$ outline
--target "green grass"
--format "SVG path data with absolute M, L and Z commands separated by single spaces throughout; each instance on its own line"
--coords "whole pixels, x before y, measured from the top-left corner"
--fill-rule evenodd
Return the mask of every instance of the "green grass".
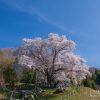
M 75 87 L 69 87 L 69 89 L 68 87 L 64 93 L 55 94 L 54 92 L 56 91 L 52 89 L 45 91 L 47 92 L 42 93 L 39 95 L 37 100 L 100 100 L 100 94 L 99 96 L 100 92 L 98 92 L 89 88 L 83 87 L 77 87 L 79 88 Z
M 38 95 L 38 99 L 36 100 L 100 100 L 100 92 L 94 90 L 86 87 L 70 87 L 66 88 L 66 89 L 64 93 L 57 93 L 59 94 L 55 93 L 55 89 L 48 89 L 47 91 L 43 92 Z M 2 97 L 6 97 L 6 99 L 4 100 L 9 100 L 10 96 L 10 93 L 6 91 L 1 91 L 0 89 L 0 100 L 2 100 Z

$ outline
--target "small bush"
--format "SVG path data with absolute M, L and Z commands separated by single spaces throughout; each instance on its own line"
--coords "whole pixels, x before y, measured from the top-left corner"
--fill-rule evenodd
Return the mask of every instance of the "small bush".
M 56 94 L 59 93 L 62 93 L 66 90 L 63 88 L 59 88 L 57 89 L 56 90 L 54 93 Z
M 25 69 L 22 74 L 22 77 L 21 82 L 26 83 L 35 83 L 36 77 L 36 71 L 35 71 L 31 69 Z
M 7 65 L 3 70 L 3 75 L 5 83 L 8 83 L 11 87 L 15 86 L 15 85 L 18 81 L 16 73 L 12 66 L 13 65 Z
M 96 89 L 96 85 L 94 80 L 91 79 L 93 78 L 88 77 L 84 80 L 83 80 L 82 84 L 86 87 L 89 87 L 93 89 Z

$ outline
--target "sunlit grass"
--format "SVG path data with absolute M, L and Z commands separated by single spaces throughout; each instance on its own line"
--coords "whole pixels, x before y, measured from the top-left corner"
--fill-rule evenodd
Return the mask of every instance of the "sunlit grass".
M 69 89 L 68 87 L 64 93 L 55 94 L 54 91 L 56 90 L 51 89 L 53 90 L 47 90 L 46 92 L 42 93 L 38 96 L 38 100 L 100 100 L 100 95 L 95 93 L 97 93 L 98 92 L 89 88 L 83 87 L 77 87 L 79 88 L 75 87 L 69 87 Z M 93 94 L 94 92 L 94 96 Z

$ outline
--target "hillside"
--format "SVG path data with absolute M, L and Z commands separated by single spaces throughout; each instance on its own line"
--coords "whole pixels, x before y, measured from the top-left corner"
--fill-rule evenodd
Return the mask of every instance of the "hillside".
M 55 90 L 50 89 L 52 90 L 48 90 L 45 92 L 40 94 L 38 98 L 38 100 L 100 100 L 100 92 L 96 91 L 86 87 L 82 87 L 78 88 L 74 87 L 69 87 L 69 89 L 68 87 L 64 93 L 56 94 L 54 92 Z
M 64 93 L 57 93 L 59 94 L 55 93 L 55 90 L 53 89 L 48 89 L 47 91 L 43 92 L 40 94 L 38 96 L 37 100 L 67 100 L 65 99 L 70 100 L 100 100 L 100 92 L 98 91 L 96 91 L 86 87 L 69 87 L 68 89 L 67 87 Z M 10 96 L 10 93 L 6 92 L 4 92 L 0 91 L 0 100 L 2 100 L 2 98 L 6 98 L 6 100 L 9 100 Z

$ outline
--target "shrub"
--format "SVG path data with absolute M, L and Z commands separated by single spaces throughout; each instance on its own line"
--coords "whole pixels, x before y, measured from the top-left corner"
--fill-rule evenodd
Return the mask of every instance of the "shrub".
M 83 80 L 82 84 L 86 87 L 89 87 L 93 89 L 96 89 L 96 85 L 94 80 L 91 80 L 93 79 L 87 76 L 88 77 L 84 80 Z
M 31 69 L 25 69 L 22 74 L 22 77 L 21 82 L 26 83 L 35 83 L 36 77 L 36 71 L 35 71 Z
M 54 91 L 55 94 L 62 93 L 66 90 L 63 88 L 59 88 L 57 89 L 56 89 L 55 93 Z
M 96 76 L 96 80 L 95 81 L 97 85 L 100 85 L 100 70 L 96 70 L 95 74 Z
M 5 83 L 7 83 L 11 86 L 15 86 L 16 82 L 18 82 L 17 76 L 15 71 L 12 66 L 13 65 L 7 65 L 3 70 L 3 75 Z

